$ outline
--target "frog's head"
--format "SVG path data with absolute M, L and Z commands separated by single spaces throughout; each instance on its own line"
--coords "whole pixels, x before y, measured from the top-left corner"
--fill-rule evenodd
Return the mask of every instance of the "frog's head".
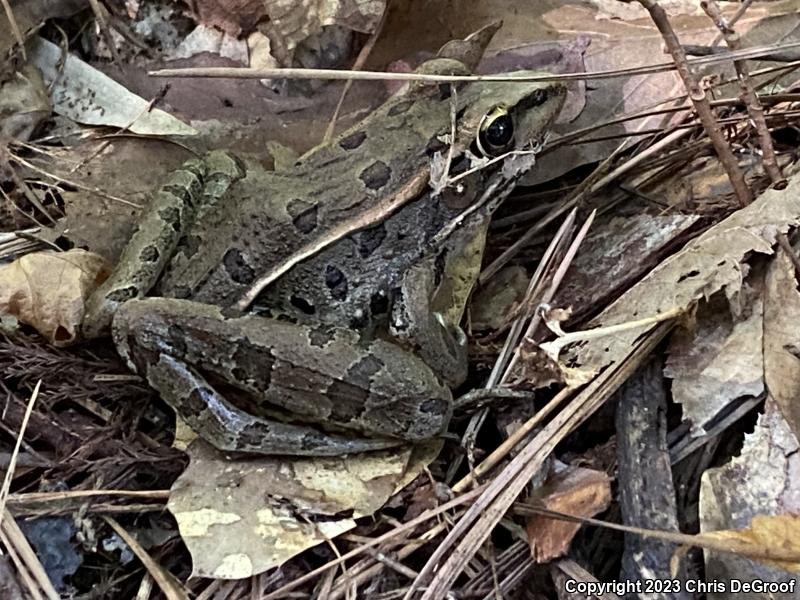
M 478 156 L 493 157 L 515 149 L 524 149 L 535 144 L 550 127 L 558 115 L 566 97 L 566 88 L 562 83 L 550 81 L 515 81 L 511 82 L 475 82 L 466 87 L 461 94 L 457 137 L 460 146 L 471 149 Z M 510 77 L 525 77 L 547 75 L 536 71 L 518 71 L 505 74 Z

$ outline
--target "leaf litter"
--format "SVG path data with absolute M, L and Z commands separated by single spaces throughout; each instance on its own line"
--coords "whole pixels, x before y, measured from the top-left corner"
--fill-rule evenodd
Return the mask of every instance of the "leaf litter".
M 609 547 L 610 530 L 588 535 L 581 523 L 594 513 L 613 520 L 619 499 L 608 483 L 620 437 L 642 434 L 614 426 L 612 388 L 640 376 L 647 355 L 667 357 L 657 383 L 671 382 L 665 419 L 646 426 L 670 427 L 664 452 L 674 463 L 653 473 L 679 492 L 662 515 L 696 537 L 678 543 L 714 547 L 704 558 L 672 547 L 673 559 L 700 570 L 708 580 L 745 576 L 786 582 L 796 570 L 797 410 L 797 252 L 793 246 L 800 213 L 792 131 L 796 98 L 785 94 L 765 62 L 752 61 L 751 77 L 770 84 L 761 90 L 786 188 L 770 190 L 749 118 L 737 110 L 735 76 L 712 64 L 699 73 L 716 91 L 714 109 L 756 200 L 737 211 L 737 194 L 685 103 L 683 84 L 669 71 L 573 85 L 571 102 L 526 183 L 532 186 L 551 208 L 533 213 L 524 195 L 507 200 L 490 235 L 486 266 L 512 248 L 513 266 L 489 278 L 471 315 L 471 387 L 485 385 L 507 334 L 533 318 L 507 383 L 486 389 L 472 439 L 448 438 L 416 459 L 409 451 L 334 459 L 230 461 L 196 440 L 188 445 L 189 467 L 177 478 L 183 464 L 165 442 L 173 427 L 168 413 L 101 343 L 62 353 L 30 338 L 30 325 L 52 343 L 71 343 L 81 316 L 81 299 L 107 268 L 101 257 L 85 252 L 31 254 L 1 268 L 0 298 L 23 325 L 0 342 L 3 387 L 9 399 L 4 434 L 12 442 L 28 392 L 38 377 L 44 382 L 15 475 L 13 519 L 47 510 L 82 515 L 81 554 L 101 562 L 110 581 L 130 568 L 91 541 L 134 528 L 124 516 L 102 522 L 97 516 L 130 511 L 146 522 L 145 530 L 173 530 L 171 541 L 135 549 L 164 594 L 179 598 L 191 591 L 211 596 L 226 578 L 230 597 L 285 597 L 293 587 L 320 585 L 335 599 L 356 588 L 367 598 L 380 590 L 406 590 L 408 597 L 440 598 L 454 589 L 494 595 L 534 586 L 545 597 L 553 590 L 541 582 L 554 574 L 536 565 L 559 556 L 582 560 L 589 577 L 615 579 L 613 560 L 592 559 L 592 548 Z M 133 139 L 132 132 L 179 136 L 194 149 L 232 143 L 252 167 L 284 160 L 263 155 L 264 138 L 291 140 L 299 153 L 314 145 L 329 124 L 318 116 L 339 101 L 331 86 L 288 86 L 276 80 L 206 87 L 203 94 L 192 93 L 194 83 L 173 79 L 176 93 L 110 67 L 97 57 L 123 56 L 141 72 L 153 66 L 152 57 L 123 46 L 127 35 L 161 40 L 165 57 L 245 63 L 249 43 L 252 65 L 330 66 L 351 56 L 363 33 L 372 33 L 385 9 L 383 2 L 224 3 L 207 0 L 186 14 L 150 10 L 140 1 L 102 19 L 64 2 L 13 8 L 26 36 L 31 22 L 79 16 L 97 25 L 80 34 L 97 56 L 72 54 L 65 72 L 50 29 L 26 52 L 52 82 L 68 83 L 72 92 L 50 90 L 52 108 L 43 104 L 26 116 L 22 102 L 9 108 L 21 127 L 0 111 L 13 139 L 3 145 L 4 223 L 36 227 L 30 244 L 86 247 L 113 261 L 156 181 L 187 152 L 172 139 Z M 659 61 L 662 41 L 649 18 L 682 19 L 681 42 L 708 45 L 718 31 L 694 4 L 668 3 L 668 16 L 611 3 L 577 6 L 553 1 L 534 19 L 562 32 L 583 31 L 588 38 L 567 43 L 526 37 L 528 14 L 502 30 L 482 68 L 497 71 L 542 64 L 558 72 L 597 71 Z M 748 10 L 732 21 L 746 47 L 791 42 L 797 7 L 777 3 Z M 386 22 L 366 66 L 410 33 L 421 47 L 438 48 L 442 32 L 429 30 L 436 8 L 417 6 L 412 27 L 402 9 Z M 576 227 L 569 225 L 540 273 L 524 290 L 556 225 L 572 207 L 602 210 L 574 259 L 565 251 Z M 138 506 L 132 498 L 78 504 L 78 491 L 168 490 L 168 506 L 178 524 L 158 518 L 165 495 Z M 352 94 L 342 123 L 358 120 L 371 93 Z M 266 128 L 254 123 L 248 98 L 263 96 Z M 456 417 L 450 432 L 463 433 L 470 411 Z M 551 512 L 532 517 L 520 509 L 533 503 Z M 125 584 L 113 597 L 134 597 L 136 586 Z M 642 532 L 638 548 L 659 555 Z M 329 564 L 343 564 L 345 571 L 321 577 Z M 514 2 L 490 2 L 501 17 Z M 634 115 L 601 130 L 595 126 L 622 115 Z M 556 519 L 552 511 L 585 518 L 576 522 Z M 208 99 L 233 109 L 220 117 Z M 771 545 L 782 549 L 781 558 L 768 559 Z M 186 584 L 163 576 L 167 567 Z M 117 129 L 109 139 L 100 126 Z M 61 586 L 82 586 L 76 577 Z M 420 55 L 402 57 L 412 66 Z

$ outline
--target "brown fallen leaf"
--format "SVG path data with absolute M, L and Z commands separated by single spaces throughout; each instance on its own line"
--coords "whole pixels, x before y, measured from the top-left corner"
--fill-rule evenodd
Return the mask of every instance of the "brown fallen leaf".
M 85 298 L 110 274 L 110 266 L 101 256 L 77 248 L 64 253 L 44 252 L 29 254 L 0 269 L 0 310 L 13 315 L 21 321 L 34 327 L 55 346 L 65 346 L 77 341 L 79 327 L 83 319 Z
M 777 548 L 784 552 L 796 552 L 800 557 L 800 515 L 788 514 L 781 514 L 772 516 L 758 515 L 753 518 L 749 528 L 736 530 L 724 530 L 705 533 L 706 537 L 724 541 L 728 540 L 745 543 L 757 548 L 761 547 L 765 553 L 773 548 Z M 800 573 L 800 562 L 791 562 L 779 560 L 763 560 L 764 563 L 779 569 L 793 573 Z
M 41 70 L 45 83 L 52 88 L 53 112 L 82 124 L 127 128 L 133 133 L 156 136 L 175 135 L 197 135 L 196 130 L 165 111 L 154 107 L 146 100 L 72 53 L 63 54 L 62 47 L 38 36 L 29 44 L 30 60 Z
M 732 315 L 725 298 L 716 297 L 700 306 L 691 329 L 679 328 L 671 339 L 664 374 L 673 380 L 672 395 L 674 401 L 682 405 L 683 419 L 691 422 L 694 431 L 700 434 L 705 433 L 704 428 L 732 402 L 742 397 L 757 397 L 764 392 L 763 317 L 763 277 L 749 279 L 753 288 L 743 290 L 744 315 L 737 318 Z
M 17 2 L 13 3 L 13 19 L 20 32 L 28 32 L 33 30 L 49 19 L 65 18 L 86 9 L 86 0 L 28 0 L 21 3 Z M 18 42 L 10 18 L 2 18 L 0 22 L 0 55 L 7 57 L 13 56 L 12 47 Z M 0 80 L 4 80 L 14 72 L 16 64 L 14 60 L 5 60 L 0 67 Z
M 604 472 L 579 467 L 565 466 L 548 480 L 537 492 L 538 505 L 549 510 L 581 517 L 590 517 L 607 509 L 611 500 L 610 479 Z M 526 527 L 532 557 L 538 563 L 543 563 L 566 554 L 573 538 L 582 525 L 580 522 L 554 519 L 538 515 L 529 518 Z
M 796 325 L 800 320 L 800 293 L 797 288 L 795 268 L 786 252 L 779 248 L 775 259 L 770 266 L 766 279 L 766 289 L 764 301 L 763 345 L 764 357 L 764 374 L 769 393 L 776 403 L 795 436 L 800 438 L 800 405 L 797 401 L 797 391 L 800 387 L 800 331 Z
M 675 248 L 680 246 L 688 240 L 698 219 L 695 215 L 674 214 L 670 215 L 643 214 L 623 217 L 599 218 L 584 241 L 551 305 L 561 307 L 573 307 L 572 321 L 577 322 L 608 302 L 634 283 L 654 267 Z
M 196 440 L 187 449 L 191 464 L 172 486 L 168 507 L 175 517 L 183 540 L 192 555 L 193 575 L 226 579 L 237 579 L 252 576 L 279 565 L 306 549 L 334 538 L 354 527 L 356 518 L 374 513 L 395 493 L 434 459 L 441 449 L 441 442 L 437 441 L 414 448 L 401 448 L 342 457 L 256 457 L 232 461 L 201 440 Z
M 473 331 L 499 330 L 506 322 L 509 314 L 513 313 L 515 306 L 523 299 L 530 278 L 525 268 L 519 265 L 515 265 L 501 270 L 488 281 L 486 285 L 479 287 L 473 295 L 469 303 L 470 317 L 470 323 Z
M 691 312 L 700 300 L 706 299 L 719 292 L 723 292 L 736 313 L 744 278 L 749 269 L 747 261 L 753 253 L 771 255 L 777 235 L 800 223 L 800 175 L 795 175 L 784 190 L 769 190 L 747 207 L 737 211 L 690 242 L 680 251 L 663 261 L 640 281 L 589 323 L 589 327 L 609 329 L 614 335 L 602 335 L 602 329 L 570 334 L 574 340 L 585 336 L 582 341 L 572 344 L 559 359 L 566 377 L 575 377 L 575 368 L 589 373 L 596 372 L 626 357 L 639 338 L 656 327 L 659 317 Z M 560 338 L 549 344 L 555 349 Z
M 800 516 L 800 506 L 797 493 L 800 458 L 798 441 L 772 398 L 768 398 L 752 433 L 746 435 L 740 454 L 725 465 L 705 471 L 701 480 L 699 516 L 702 536 L 731 543 L 744 542 L 762 554 L 766 551 L 792 552 L 800 558 Z M 786 579 L 786 570 L 797 572 L 798 563 L 785 560 L 772 562 L 768 560 L 747 558 L 748 553 L 734 549 L 734 554 L 706 550 L 706 574 L 709 579 L 759 579 L 777 581 Z
M 304 0 L 300 2 L 293 0 L 268 0 L 262 3 L 270 20 L 264 30 L 270 40 L 273 54 L 284 66 L 290 64 L 294 51 L 300 43 L 309 38 L 323 33 L 323 27 L 336 25 L 349 30 L 365 33 L 373 33 L 385 9 L 385 0 Z
M 540 26 L 550 27 L 551 31 L 537 37 L 529 32 L 531 27 L 522 14 L 505 20 L 514 33 L 509 40 L 504 27 L 493 46 L 513 49 L 515 53 L 525 52 L 527 46 L 542 45 L 552 37 L 552 31 L 561 32 L 560 38 L 573 38 L 576 32 L 586 35 L 591 42 L 585 56 L 586 71 L 622 70 L 663 62 L 662 39 L 639 3 L 608 0 L 593 0 L 589 2 L 572 2 L 552 3 L 535 15 Z M 544 174 L 555 177 L 584 165 L 601 161 L 620 145 L 619 135 L 634 136 L 639 132 L 662 126 L 662 116 L 653 110 L 657 101 L 679 98 L 686 93 L 674 71 L 621 76 L 587 88 L 586 108 L 570 126 L 570 132 L 617 119 L 621 114 L 642 116 L 604 128 L 600 140 L 567 145 L 543 156 L 535 169 L 524 178 L 526 185 L 530 185 Z M 786 44 L 797 39 L 796 17 L 797 6 L 795 2 L 766 2 L 750 4 L 744 18 L 736 22 L 736 30 L 746 48 L 774 44 L 777 39 Z M 671 15 L 679 15 L 681 44 L 708 46 L 717 34 L 716 28 L 710 27 L 708 17 L 697 10 L 699 2 L 658 2 Z M 714 92 L 720 96 L 735 95 L 736 78 L 726 74 L 729 64 L 704 65 L 704 74 L 734 82 Z M 731 16 L 737 5 L 721 2 L 726 19 Z M 480 5 L 489 14 L 509 14 L 499 7 L 490 13 L 492 3 Z M 447 9 L 458 15 L 458 8 L 446 3 Z
M 70 183 L 79 182 L 83 190 L 68 184 L 62 192 L 67 218 L 45 235 L 51 240 L 63 236 L 77 247 L 87 248 L 114 263 L 132 235 L 140 210 L 131 205 L 143 207 L 148 205 L 153 191 L 157 190 L 169 172 L 178 167 L 192 155 L 184 149 L 160 140 L 141 138 L 91 141 L 65 149 L 51 149 L 47 162 L 40 163 L 44 170 Z M 85 165 L 77 172 L 73 171 L 76 163 Z M 124 204 L 109 197 L 127 201 Z
M 220 29 L 228 35 L 236 37 L 243 33 L 248 34 L 252 31 L 256 24 L 264 15 L 264 3 L 260 0 L 196 0 L 190 3 L 190 10 L 192 15 L 199 24 Z
M 14 138 L 21 141 L 28 141 L 44 120 L 50 117 L 51 111 L 50 99 L 40 71 L 33 64 L 26 64 L 0 87 L 0 137 L 9 138 Z

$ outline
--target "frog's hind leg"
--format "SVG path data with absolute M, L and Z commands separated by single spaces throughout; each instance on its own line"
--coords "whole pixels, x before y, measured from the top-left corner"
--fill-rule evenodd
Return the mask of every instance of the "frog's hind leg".
M 448 389 L 440 384 L 431 370 L 418 358 L 387 342 L 378 340 L 363 344 L 354 330 L 308 327 L 251 315 L 226 318 L 218 307 L 186 300 L 158 298 L 128 301 L 114 318 L 113 335 L 120 354 L 197 431 L 221 448 L 278 454 L 335 455 L 377 449 L 439 435 L 447 426 L 452 411 L 452 398 Z M 217 380 L 247 393 L 248 410 L 237 407 L 213 388 Z M 285 423 L 284 415 L 289 415 L 292 425 Z M 317 423 L 332 431 L 317 428 Z
M 147 381 L 164 398 L 170 398 L 169 402 L 194 431 L 202 432 L 202 437 L 221 450 L 267 454 L 306 455 L 316 456 L 339 455 L 381 449 L 398 445 L 397 440 L 351 438 L 322 432 L 310 426 L 291 424 L 252 415 L 232 404 L 221 394 L 199 373 L 185 363 L 166 354 L 160 354 L 156 360 L 147 366 Z

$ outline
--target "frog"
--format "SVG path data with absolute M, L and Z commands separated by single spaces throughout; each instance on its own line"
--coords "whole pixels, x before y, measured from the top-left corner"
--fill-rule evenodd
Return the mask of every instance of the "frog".
M 520 174 L 504 167 L 515 153 L 541 141 L 564 104 L 566 88 L 556 81 L 529 80 L 540 71 L 509 73 L 520 81 L 419 85 L 389 100 L 362 120 L 284 170 L 260 175 L 260 180 L 232 202 L 230 191 L 250 176 L 244 164 L 231 153 L 217 150 L 188 162 L 161 186 L 110 277 L 89 300 L 84 330 L 88 336 L 110 327 L 118 353 L 200 436 L 221 451 L 302 456 L 332 456 L 386 449 L 443 435 L 452 417 L 453 391 L 467 376 L 467 338 L 460 326 L 466 295 L 477 280 L 477 269 L 458 269 L 466 257 L 479 266 L 491 213 L 514 186 Z M 423 65 L 419 71 L 463 75 L 470 70 L 454 58 L 436 58 Z

